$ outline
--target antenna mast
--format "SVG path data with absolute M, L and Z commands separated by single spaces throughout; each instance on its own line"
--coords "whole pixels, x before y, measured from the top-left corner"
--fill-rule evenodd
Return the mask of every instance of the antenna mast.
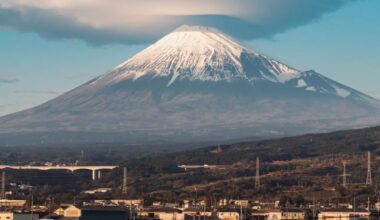
M 367 169 L 367 175 L 366 184 L 368 185 L 372 185 L 372 179 L 371 164 L 371 153 L 372 152 L 368 151 Z
M 260 186 L 260 164 L 259 157 L 256 157 L 256 169 L 255 184 L 255 188 L 259 188 Z

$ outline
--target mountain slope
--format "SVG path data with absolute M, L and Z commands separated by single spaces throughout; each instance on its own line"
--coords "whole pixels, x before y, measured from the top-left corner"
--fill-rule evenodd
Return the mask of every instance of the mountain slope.
M 0 142 L 7 143 L 14 141 L 10 134 L 19 134 L 31 141 L 84 141 L 88 142 L 105 141 L 126 141 L 130 143 L 168 143 L 202 141 L 218 141 L 257 136 L 261 137 L 286 135 L 317 131 L 326 131 L 339 129 L 374 125 L 380 122 L 379 111 L 379 101 L 312 71 L 303 72 L 248 49 L 242 46 L 216 30 L 202 27 L 181 27 L 110 71 L 55 99 L 34 108 L 0 118 Z

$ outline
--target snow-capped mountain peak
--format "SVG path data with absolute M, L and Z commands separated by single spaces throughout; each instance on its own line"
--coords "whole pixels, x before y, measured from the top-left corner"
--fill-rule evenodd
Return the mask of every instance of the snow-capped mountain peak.
M 158 41 L 116 67 L 112 71 L 101 76 L 91 82 L 90 85 L 97 88 L 114 85 L 127 80 L 135 81 L 144 77 L 159 78 L 163 78 L 166 82 L 166 87 L 170 87 L 175 83 L 183 80 L 203 82 L 231 82 L 242 81 L 249 84 L 253 87 L 263 82 L 282 84 L 300 90 L 327 95 L 332 95 L 340 98 L 366 102 L 377 102 L 377 100 L 328 78 L 312 70 L 303 72 L 289 66 L 245 47 L 216 29 L 212 28 L 196 26 L 181 26 Z
M 246 48 L 219 31 L 213 28 L 194 26 L 182 26 L 164 37 L 152 45 L 116 67 L 111 72 L 98 79 L 97 82 L 104 81 L 108 84 L 116 83 L 126 79 L 137 79 L 143 76 L 150 75 L 157 77 L 171 77 L 168 83 L 168 87 L 177 80 L 186 79 L 190 80 L 211 81 L 222 81 L 247 80 L 251 81 L 262 80 L 269 80 L 273 82 L 283 82 L 295 77 L 298 75 L 299 71 L 277 61 L 255 52 Z

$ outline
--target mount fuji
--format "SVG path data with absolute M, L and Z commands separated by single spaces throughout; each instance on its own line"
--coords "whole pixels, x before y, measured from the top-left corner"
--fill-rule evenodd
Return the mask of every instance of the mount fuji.
M 215 142 L 257 137 L 268 137 L 292 135 L 311 132 L 323 132 L 376 125 L 380 123 L 380 101 L 326 77 L 312 70 L 302 71 L 246 48 L 214 28 L 183 26 L 170 33 L 152 45 L 108 72 L 52 100 L 33 108 L 5 116 L 0 118 L 0 144 L 87 142 L 121 142 L 131 144 Z

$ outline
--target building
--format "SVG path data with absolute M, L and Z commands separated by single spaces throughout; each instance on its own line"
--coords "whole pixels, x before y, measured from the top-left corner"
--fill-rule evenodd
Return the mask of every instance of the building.
M 146 219 L 151 220 L 155 219 L 166 220 L 184 220 L 184 213 L 180 210 L 175 208 L 165 207 L 152 207 L 148 208 L 145 208 L 138 211 L 137 214 L 139 219 Z
M 81 209 L 80 209 L 73 205 L 62 205 L 62 206 L 55 210 L 54 213 L 59 216 L 69 217 L 73 217 L 77 218 L 81 217 L 82 213 L 81 214 Z
M 198 219 L 203 219 L 207 220 L 211 219 L 220 220 L 239 220 L 240 218 L 240 211 L 234 208 L 230 208 L 224 207 L 219 209 L 215 211 L 210 211 L 201 207 L 197 208 L 193 207 L 194 208 L 188 208 L 183 210 L 183 214 L 185 218 L 185 220 Z
M 250 205 L 250 201 L 248 200 L 230 200 L 229 204 L 234 206 L 238 206 L 247 207 Z
M 357 210 L 341 208 L 339 209 L 325 209 L 319 210 L 318 217 L 319 220 L 352 220 L 369 219 L 371 213 L 366 210 Z
M 311 214 L 310 210 L 306 209 L 290 208 L 286 208 L 282 209 L 277 209 L 265 211 L 267 212 L 267 220 L 295 220 L 308 219 L 311 215 Z
M 268 218 L 268 214 L 269 216 L 268 212 L 260 210 L 255 209 L 257 210 L 252 210 L 250 214 L 251 218 L 249 219 L 256 220 L 267 220 Z
M 53 213 L 55 217 L 46 218 L 46 219 L 67 220 L 110 220 L 108 219 L 117 220 L 127 220 L 132 219 L 133 215 L 130 209 L 126 207 L 106 206 L 87 206 L 79 207 L 72 205 L 67 205 L 59 208 Z
M 1 199 L 0 202 L 0 207 L 25 207 L 26 203 L 26 200 L 15 200 Z
M 98 189 L 90 190 L 86 190 L 81 193 L 87 194 L 94 195 L 92 194 L 102 193 L 106 193 L 111 192 L 112 189 L 110 188 L 96 188 Z
M 240 211 L 236 209 L 224 208 L 222 208 L 218 210 L 217 209 L 216 216 L 218 220 L 239 220 L 240 218 Z
M 193 207 L 191 208 L 187 208 L 182 211 L 183 214 L 185 219 L 211 219 L 213 215 L 213 212 L 205 210 L 201 208 L 197 208 Z
M 0 212 L 0 220 L 32 220 L 30 219 L 38 220 L 39 218 L 38 214 L 25 213 L 21 213 L 5 212 Z

